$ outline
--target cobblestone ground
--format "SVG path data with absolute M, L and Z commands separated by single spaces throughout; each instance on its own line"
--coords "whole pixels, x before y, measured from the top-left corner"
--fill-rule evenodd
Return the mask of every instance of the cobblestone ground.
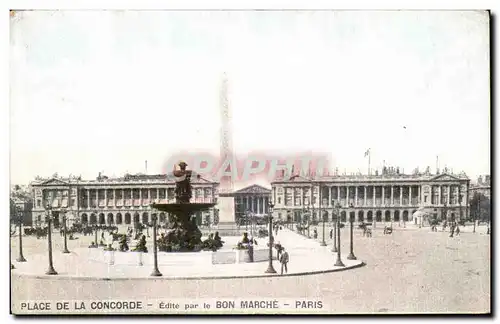
M 459 237 L 450 238 L 448 232 L 430 232 L 429 228 L 396 229 L 392 235 L 384 235 L 380 227 L 374 231 L 372 238 L 362 237 L 359 229 L 354 232 L 354 254 L 367 265 L 350 271 L 291 277 L 171 281 L 161 280 L 146 280 L 94 281 L 24 278 L 12 277 L 12 300 L 21 299 L 110 299 L 193 298 L 306 298 L 323 301 L 326 310 L 332 313 L 405 313 L 436 312 L 483 313 L 490 312 L 490 236 L 480 229 L 476 234 L 464 230 Z M 47 241 L 26 238 L 23 245 L 24 256 L 29 260 L 30 255 L 47 251 Z M 87 246 L 93 237 L 80 236 L 79 240 L 69 242 L 69 249 Z M 342 251 L 347 254 L 349 248 L 348 229 L 342 229 Z M 63 239 L 56 233 L 54 239 L 54 253 L 60 253 Z M 14 261 L 18 254 L 17 243 L 19 238 L 15 237 L 11 240 L 11 253 Z M 321 227 L 317 228 L 321 239 Z M 293 260 L 289 266 L 294 267 Z M 327 243 L 331 246 L 329 238 Z

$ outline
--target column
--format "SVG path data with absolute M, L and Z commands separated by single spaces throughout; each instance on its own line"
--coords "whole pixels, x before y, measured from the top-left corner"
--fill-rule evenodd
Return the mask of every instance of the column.
M 398 205 L 402 206 L 403 204 L 403 186 L 400 186 L 400 204 Z
M 141 187 L 137 190 L 139 190 L 139 205 L 142 205 L 142 189 Z M 194 189 L 193 191 L 195 191 Z
M 376 186 L 372 186 L 373 203 L 371 204 L 374 206 L 376 206 Z
M 421 197 L 421 187 L 420 184 L 417 188 L 418 192 L 418 200 L 417 204 L 420 205 L 422 201 L 420 200 L 422 200 Z
M 337 203 L 340 203 L 340 190 L 341 186 L 337 186 Z
M 392 207 L 394 204 L 394 186 L 391 185 L 391 203 L 390 203 Z
M 90 209 L 90 189 L 87 189 L 87 208 Z
M 122 196 L 121 194 L 122 200 L 122 206 L 125 206 L 125 189 L 122 188 L 121 191 L 122 189 Z M 123 216 L 124 218 L 124 215 Z
M 160 197 L 159 199 L 159 193 L 160 191 L 158 187 L 156 190 L 157 191 L 156 194 L 156 198 L 159 202 Z
M 260 197 L 256 197 L 256 201 L 257 213 L 260 214 L 261 214 L 260 205 Z
M 409 204 L 410 206 L 414 205 L 412 203 L 412 187 L 410 184 L 409 189 Z
M 364 186 L 364 204 L 362 205 L 366 206 L 367 204 L 367 186 Z
M 451 205 L 451 185 L 449 185 L 448 188 L 448 205 Z
M 441 191 L 441 186 L 437 186 L 438 188 L 438 203 L 436 204 L 440 205 L 441 203 L 441 195 L 442 189 Z
M 331 189 L 328 189 L 327 202 L 327 207 L 331 207 Z M 326 188 L 330 188 L 332 187 L 328 187 Z
M 346 206 L 349 206 L 349 186 L 346 186 Z
M 356 184 L 355 189 L 355 195 L 354 206 L 358 206 L 358 187 Z
M 105 205 L 107 208 L 108 203 L 107 198 L 107 188 L 104 189 L 104 195 Z
M 385 186 L 382 186 L 381 193 L 382 194 L 381 201 L 381 205 L 384 206 L 385 202 Z

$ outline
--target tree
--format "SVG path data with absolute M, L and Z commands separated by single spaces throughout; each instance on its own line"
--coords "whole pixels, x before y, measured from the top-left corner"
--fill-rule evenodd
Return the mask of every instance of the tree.
M 490 199 L 483 194 L 478 192 L 475 192 L 470 202 L 470 213 L 473 220 L 490 221 L 491 213 L 491 208 Z

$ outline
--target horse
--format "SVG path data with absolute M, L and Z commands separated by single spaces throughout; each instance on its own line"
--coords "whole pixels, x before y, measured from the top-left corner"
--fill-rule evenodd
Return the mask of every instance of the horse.
M 384 234 L 392 234 L 392 230 L 393 231 L 392 227 L 386 226 L 384 228 Z

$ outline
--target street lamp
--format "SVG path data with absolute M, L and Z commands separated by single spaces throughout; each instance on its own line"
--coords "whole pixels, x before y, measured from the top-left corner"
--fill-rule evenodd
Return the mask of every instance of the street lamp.
M 335 205 L 335 200 L 332 199 L 332 207 L 333 205 L 332 212 L 332 219 L 334 227 L 333 232 L 334 236 L 333 237 L 333 243 L 332 252 L 337 252 L 337 222 L 339 219 L 339 211 L 341 207 L 340 203 L 338 201 Z
M 70 252 L 67 247 L 67 223 L 66 225 L 67 219 L 67 212 L 65 208 L 62 208 L 63 217 L 63 221 L 64 239 L 64 246 L 63 253 L 70 253 Z
M 18 217 L 19 235 L 19 256 L 16 261 L 19 262 L 26 262 L 26 260 L 23 255 L 22 244 L 22 227 L 23 215 L 23 211 L 18 205 L 17 210 Z
M 309 226 L 310 214 L 309 201 L 304 202 L 306 213 L 307 232 L 307 238 L 310 238 L 310 231 Z
M 97 247 L 99 246 L 98 241 L 98 226 L 97 224 L 93 225 L 95 226 L 95 246 Z
M 155 213 L 156 214 L 152 214 L 153 226 L 153 248 L 154 264 L 154 268 L 152 274 L 151 272 L 151 276 L 162 276 L 162 275 L 158 268 L 158 264 L 157 245 L 157 214 Z
M 326 242 L 325 241 L 325 219 L 324 215 L 321 215 L 322 219 L 323 217 L 322 232 L 322 243 L 321 241 L 320 246 L 327 246 Z
M 356 257 L 353 252 L 353 225 L 354 217 L 351 217 L 351 211 L 349 216 L 350 226 L 350 252 L 348 256 L 347 257 L 348 260 L 356 260 Z M 353 204 L 350 204 L 350 208 L 354 208 Z
M 269 234 L 268 232 L 269 238 L 269 262 L 268 267 L 265 273 L 276 273 L 276 271 L 273 266 L 272 257 L 273 240 L 272 235 L 272 227 L 273 215 L 272 217 L 274 204 L 271 201 L 269 204 Z
M 337 228 L 337 232 L 338 230 L 337 237 L 337 258 L 335 263 L 334 266 L 344 267 L 345 266 L 342 261 L 341 258 L 341 241 L 340 222 L 340 217 L 337 217 L 337 223 L 338 221 Z M 341 207 L 339 203 L 337 203 L 336 208 L 339 210 Z
M 58 274 L 55 270 L 53 266 L 52 251 L 52 245 L 51 230 L 52 210 L 51 212 L 52 207 L 48 204 L 47 203 L 46 210 L 46 219 L 48 226 L 48 248 L 49 266 L 48 270 L 46 272 L 47 275 L 56 275 Z

